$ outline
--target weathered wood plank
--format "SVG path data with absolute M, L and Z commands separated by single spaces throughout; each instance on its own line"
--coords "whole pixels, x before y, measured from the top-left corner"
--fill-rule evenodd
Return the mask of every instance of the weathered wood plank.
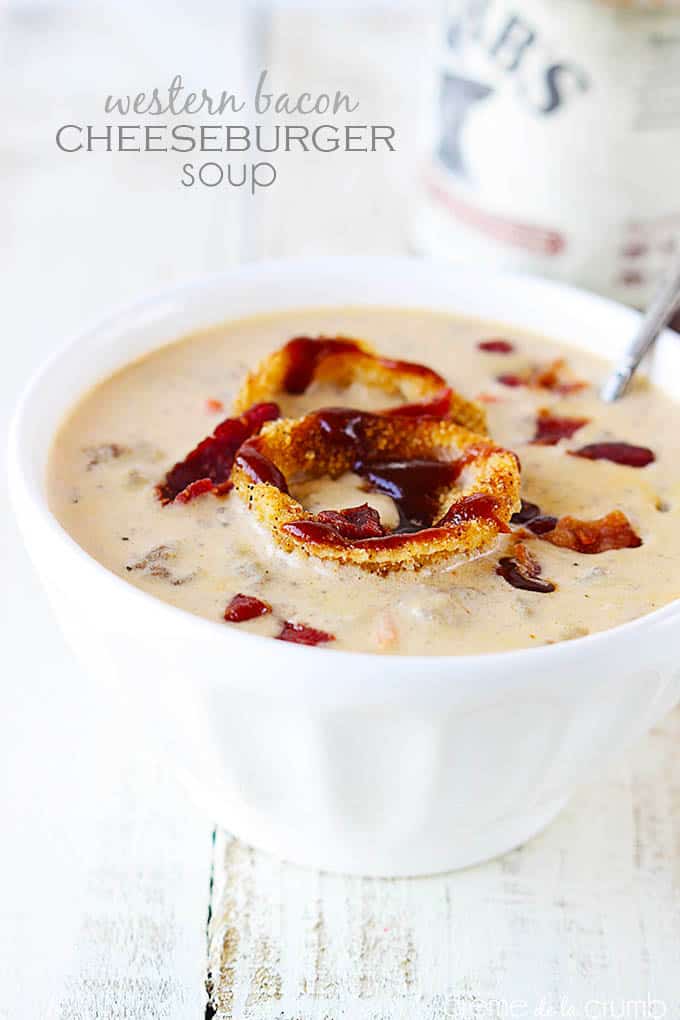
M 542 835 L 520 850 L 475 869 L 427 879 L 379 880 L 323 875 L 280 863 L 219 832 L 216 847 L 223 878 L 216 886 L 209 956 L 217 1020 L 318 1020 L 325 1018 L 428 1020 L 506 1015 L 513 1002 L 516 1016 L 582 1016 L 611 1007 L 613 1014 L 649 997 L 663 1004 L 656 1013 L 676 1017 L 680 1003 L 680 875 L 676 866 L 680 835 L 680 770 L 677 763 L 680 711 L 676 711 L 621 764 L 574 799 L 560 818 Z

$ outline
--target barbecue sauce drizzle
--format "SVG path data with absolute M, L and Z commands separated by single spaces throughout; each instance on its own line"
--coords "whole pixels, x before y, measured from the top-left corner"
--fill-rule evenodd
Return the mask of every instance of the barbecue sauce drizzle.
M 399 511 L 399 524 L 394 531 L 376 534 L 375 521 L 371 520 L 364 531 L 357 529 L 358 538 L 351 537 L 346 526 L 333 518 L 333 514 L 353 514 L 355 519 L 360 508 L 352 508 L 348 511 L 322 512 L 316 520 L 303 519 L 282 525 L 283 529 L 298 539 L 331 545 L 365 545 L 375 549 L 396 548 L 415 537 L 428 542 L 445 530 L 472 520 L 492 520 L 503 533 L 510 529 L 496 516 L 496 500 L 482 493 L 473 493 L 454 502 L 442 517 L 438 518 L 440 492 L 455 482 L 475 452 L 464 454 L 456 461 L 449 462 L 427 459 L 380 461 L 370 459 L 365 428 L 378 416 L 365 412 L 344 408 L 324 408 L 310 415 L 314 423 L 335 445 L 350 445 L 354 456 L 352 470 L 366 481 L 366 491 L 377 491 L 391 496 Z M 257 438 L 244 443 L 237 456 L 237 462 L 255 483 L 269 483 L 285 493 L 289 491 L 287 481 L 278 467 L 259 450 Z
M 417 363 L 380 357 L 364 351 L 359 343 L 349 338 L 315 338 L 300 336 L 289 341 L 284 348 L 286 363 L 283 385 L 287 393 L 299 395 L 305 392 L 313 380 L 320 364 L 326 357 L 339 354 L 360 354 L 364 357 L 373 358 L 384 367 L 394 371 L 431 379 L 443 388 L 446 384 L 444 378 L 427 366 Z

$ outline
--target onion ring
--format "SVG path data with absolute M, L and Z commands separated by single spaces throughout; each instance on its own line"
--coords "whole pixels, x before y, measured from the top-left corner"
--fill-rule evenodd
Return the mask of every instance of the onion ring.
M 520 468 L 516 455 L 449 421 L 432 418 L 389 417 L 345 408 L 326 408 L 297 419 L 282 419 L 266 424 L 258 436 L 246 441 L 237 453 L 231 479 L 237 493 L 286 552 L 295 551 L 380 573 L 405 569 L 419 569 L 440 560 L 481 554 L 492 546 L 500 533 L 508 532 L 511 515 L 519 509 Z M 394 531 L 375 533 L 376 516 L 366 507 L 310 514 L 289 492 L 288 483 L 329 476 L 334 479 L 347 471 L 355 471 L 380 491 L 387 492 L 407 507 L 411 519 Z M 419 519 L 404 495 L 406 487 L 399 481 L 411 471 L 420 472 L 410 494 L 424 493 L 427 519 Z M 428 472 L 439 484 L 422 484 Z
M 248 375 L 235 401 L 235 413 L 239 414 L 253 403 L 276 400 L 283 394 L 302 394 L 315 381 L 335 384 L 343 389 L 356 380 L 402 400 L 402 404 L 379 413 L 410 417 L 444 417 L 472 431 L 485 435 L 487 431 L 485 411 L 450 388 L 443 377 L 429 367 L 413 362 L 382 357 L 364 342 L 353 338 L 296 337 L 263 360 L 256 370 Z

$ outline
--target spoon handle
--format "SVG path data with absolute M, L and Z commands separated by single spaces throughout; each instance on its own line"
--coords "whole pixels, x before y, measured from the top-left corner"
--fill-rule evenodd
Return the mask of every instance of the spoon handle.
M 665 327 L 680 304 L 680 257 L 673 264 L 671 271 L 656 293 L 626 353 L 602 386 L 600 397 L 607 402 L 612 402 L 618 399 L 625 393 L 631 380 L 643 357 L 651 347 L 661 331 Z

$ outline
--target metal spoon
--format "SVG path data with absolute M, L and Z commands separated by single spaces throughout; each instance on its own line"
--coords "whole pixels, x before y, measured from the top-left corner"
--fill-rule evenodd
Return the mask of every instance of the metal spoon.
M 607 402 L 612 402 L 620 398 L 626 391 L 630 382 L 642 359 L 655 342 L 659 334 L 680 306 L 680 257 L 673 264 L 671 271 L 655 295 L 626 353 L 603 385 L 600 392 L 601 399 Z

